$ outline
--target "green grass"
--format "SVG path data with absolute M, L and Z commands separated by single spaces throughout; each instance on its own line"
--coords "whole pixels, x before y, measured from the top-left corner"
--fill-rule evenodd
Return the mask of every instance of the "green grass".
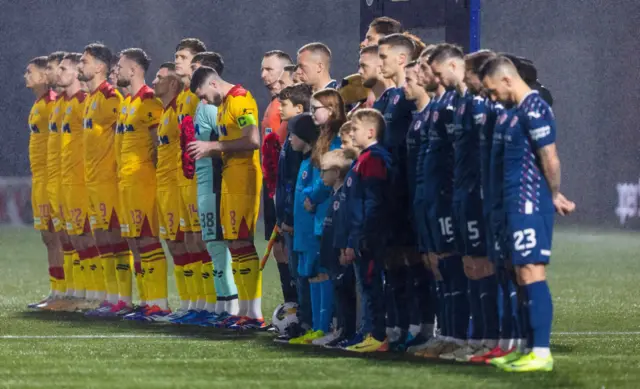
M 600 332 L 640 332 L 638 292 L 640 239 L 634 234 L 568 230 L 556 233 L 550 277 L 555 307 L 552 349 L 556 364 L 552 373 L 514 375 L 494 370 L 490 367 L 428 362 L 405 356 L 380 354 L 364 357 L 301 346 L 296 348 L 274 344 L 267 334 L 239 335 L 225 331 L 86 319 L 78 314 L 59 314 L 27 311 L 24 306 L 48 293 L 44 248 L 36 232 L 29 229 L 2 229 L 0 234 L 0 337 L 0 388 L 239 388 L 243 386 L 259 388 L 431 388 L 436 389 L 459 388 L 640 388 L 640 334 L 604 334 Z M 271 312 L 280 298 L 276 267 L 271 263 L 265 271 L 264 312 Z M 63 338 L 69 335 L 136 335 L 132 338 Z M 10 339 L 7 335 L 59 335 L 56 339 Z M 599 332 L 599 334 L 574 334 L 577 332 Z M 177 302 L 172 288 L 173 305 Z

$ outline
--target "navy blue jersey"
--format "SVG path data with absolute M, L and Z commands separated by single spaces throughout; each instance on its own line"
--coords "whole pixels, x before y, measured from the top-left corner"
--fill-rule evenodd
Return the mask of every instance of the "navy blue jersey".
M 322 223 L 322 242 L 320 246 L 320 265 L 325 268 L 330 269 L 336 266 L 340 255 L 340 248 L 345 246 L 336 246 L 335 243 L 338 232 L 345 235 L 338 238 L 346 242 L 347 238 L 344 230 L 344 226 L 341 223 L 341 211 L 340 207 L 346 208 L 346 203 L 347 197 L 342 188 L 332 191 L 331 198 Z
M 293 213 L 294 191 L 298 174 L 303 157 L 303 153 L 293 150 L 291 145 L 289 135 L 288 135 L 280 152 L 278 166 L 278 171 L 275 197 L 276 217 L 277 223 L 280 227 L 284 223 L 293 227 Z
M 446 92 L 435 101 L 432 110 L 430 127 L 428 133 L 428 145 L 425 156 L 424 167 L 424 180 L 426 189 L 425 194 L 427 200 L 430 201 L 441 195 L 448 197 L 452 197 L 453 183 L 454 151 L 453 146 L 453 135 L 455 126 L 453 122 L 455 111 L 455 99 L 456 93 L 453 89 Z
M 422 183 L 422 162 L 424 157 L 423 150 L 426 150 L 428 139 L 428 132 L 430 115 L 432 104 L 431 102 L 421 111 L 414 111 L 412 121 L 407 132 L 406 145 L 406 160 L 407 182 L 411 204 L 413 203 L 418 185 Z
M 348 203 L 349 189 L 345 184 L 340 189 L 338 196 L 339 204 L 335 204 L 335 197 L 330 209 L 334 210 L 332 220 L 334 231 L 334 238 L 333 243 L 335 248 L 343 249 L 348 247 L 348 241 L 350 226 L 349 212 Z M 354 161 L 350 170 L 345 177 L 344 182 L 353 182 L 353 177 L 355 174 L 354 168 L 356 161 Z
M 326 89 L 338 89 L 338 84 L 336 80 L 332 80 L 323 88 Z
M 484 99 L 476 100 L 475 96 L 468 91 L 463 95 L 457 94 L 456 112 L 454 118 L 454 199 L 460 198 L 468 193 L 480 190 L 480 149 L 479 144 L 482 127 L 486 113 L 486 104 L 484 104 Z M 482 115 L 483 120 L 477 123 L 475 120 L 475 115 Z
M 474 103 L 474 120 L 477 122 L 482 121 L 483 123 L 480 135 L 480 143 L 481 179 L 483 199 L 483 210 L 485 217 L 489 217 L 492 205 L 491 180 L 491 163 L 494 129 L 496 126 L 498 118 L 504 109 L 502 105 L 498 103 L 494 103 L 485 98 L 476 95 L 473 102 L 477 101 L 477 108 Z
M 491 200 L 491 214 L 494 233 L 501 231 L 504 227 L 504 219 L 506 212 L 504 202 L 504 136 L 514 114 L 514 109 L 504 109 L 498 116 L 494 129 L 491 153 L 490 189 L 489 189 Z
M 537 92 L 532 91 L 519 104 L 505 134 L 504 168 L 505 173 L 504 191 L 505 205 L 508 213 L 534 214 L 552 214 L 556 211 L 552 201 L 551 191 L 542 171 L 538 150 L 548 145 L 555 143 L 556 133 L 555 118 L 549 105 L 541 98 Z
M 354 174 L 348 177 L 345 183 L 348 191 L 347 201 L 348 205 L 350 224 L 349 230 L 348 247 L 359 251 L 363 244 L 371 250 L 375 247 L 386 244 L 389 234 L 390 191 L 391 173 L 391 154 L 381 145 L 377 143 L 363 150 L 352 169 Z

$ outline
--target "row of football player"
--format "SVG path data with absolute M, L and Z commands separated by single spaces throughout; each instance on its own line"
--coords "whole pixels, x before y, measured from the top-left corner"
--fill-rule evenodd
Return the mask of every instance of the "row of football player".
M 318 147 L 312 131 L 295 128 L 304 118 L 293 118 L 288 124 L 293 136 L 281 155 L 276 188 L 285 187 L 281 197 L 276 190 L 278 203 L 296 188 L 290 212 L 286 201 L 279 223 L 288 243 L 290 271 L 297 281 L 299 325 L 277 340 L 298 344 L 323 344 L 360 352 L 407 349 L 419 356 L 477 362 L 489 362 L 509 371 L 551 370 L 554 364 L 549 350 L 552 304 L 545 273 L 550 257 L 554 213 L 568 214 L 576 207 L 559 192 L 560 168 L 555 146 L 555 121 L 550 107 L 526 81 L 534 67 L 513 57 L 485 51 L 464 56 L 458 47 L 446 44 L 426 48 L 416 57 L 415 40 L 394 32 L 361 49 L 359 73 L 376 98 L 371 110 L 354 111 L 351 121 L 354 143 L 363 150 L 350 171 L 347 155 L 332 151 L 323 159 L 314 158 Z M 343 188 L 338 181 L 327 217 L 316 199 L 318 177 L 330 185 L 329 173 L 333 168 L 333 180 L 347 176 Z M 345 272 L 353 272 L 362 298 L 361 327 L 356 330 L 354 316 L 355 297 Z M 320 109 L 335 113 L 338 106 L 313 98 L 309 106 L 315 123 Z M 292 100 L 296 85 L 279 94 L 283 105 L 304 108 L 303 99 Z M 333 302 L 337 302 L 338 329 L 327 335 Z M 309 160 L 303 158 L 298 173 L 292 175 L 296 151 L 308 154 Z M 311 231 L 318 237 L 318 221 L 324 220 L 323 238 L 309 241 Z M 503 315 L 497 314 L 499 288 L 505 298 Z M 305 212 L 315 212 L 315 224 L 310 223 Z M 434 336 L 435 315 L 438 319 L 440 336 Z M 293 214 L 293 226 L 286 218 Z M 320 130 L 320 140 L 328 131 Z
M 40 230 L 48 250 L 52 295 L 31 306 L 40 309 L 69 311 L 82 310 L 93 316 L 124 316 L 130 319 L 152 321 L 194 322 L 245 329 L 266 327 L 261 312 L 261 275 L 253 237 L 259 206 L 260 169 L 257 150 L 260 138 L 257 123 L 257 106 L 251 94 L 242 87 L 222 80 L 223 60 L 219 54 L 207 51 L 201 40 L 190 38 L 181 41 L 176 48 L 175 63 L 162 63 L 154 81 L 155 92 L 145 84 L 145 74 L 149 68 L 149 59 L 140 48 L 121 51 L 115 67 L 110 49 L 101 44 L 90 44 L 80 53 L 58 53 L 30 60 L 25 76 L 26 84 L 38 97 L 30 113 L 30 159 L 33 176 L 32 198 L 35 227 Z M 201 101 L 189 87 L 192 70 L 200 66 L 216 69 L 216 89 L 208 104 Z M 180 308 L 172 314 L 167 305 L 167 263 L 159 238 L 164 239 L 174 262 L 174 272 L 180 297 Z M 185 145 L 197 146 L 202 139 L 216 159 L 190 157 Z M 132 303 L 132 273 L 136 281 L 141 304 L 135 308 Z M 110 68 L 125 97 L 106 81 Z M 199 227 L 201 215 L 206 228 Z M 83 81 L 91 94 L 83 91 Z

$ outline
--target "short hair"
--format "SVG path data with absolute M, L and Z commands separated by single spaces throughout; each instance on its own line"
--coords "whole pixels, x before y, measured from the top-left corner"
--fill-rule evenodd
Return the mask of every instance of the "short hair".
M 279 101 L 290 100 L 293 105 L 302 105 L 304 112 L 309 112 L 310 106 L 310 101 L 312 94 L 312 89 L 310 86 L 303 83 L 299 83 L 283 88 L 282 91 L 278 94 Z
M 161 64 L 159 68 L 160 69 L 166 68 L 167 69 L 170 71 L 175 71 L 176 67 L 175 63 L 173 62 L 165 62 Z
M 403 32 L 403 28 L 400 22 L 394 19 L 389 17 L 384 16 L 374 19 L 369 25 L 369 27 L 374 29 L 377 34 L 384 35 L 389 35 Z
M 133 61 L 141 67 L 143 68 L 144 72 L 148 71 L 151 61 L 147 54 L 143 50 L 139 48 L 129 48 L 120 52 L 120 55 L 125 57 L 128 59 Z
M 110 68 L 113 55 L 110 49 L 105 45 L 101 43 L 96 42 L 85 46 L 84 51 L 92 56 L 97 59 L 105 65 L 107 70 L 105 71 L 108 73 Z
M 363 121 L 368 123 L 374 126 L 376 130 L 376 138 L 379 142 L 383 139 L 386 128 L 384 118 L 378 110 L 370 108 L 364 108 L 356 111 L 351 118 L 351 122 L 359 121 Z
M 481 50 L 476 52 L 468 54 L 464 57 L 465 61 L 465 65 L 466 69 L 471 71 L 476 74 L 477 74 L 484 63 L 488 60 L 497 54 L 489 50 Z
M 198 88 L 202 86 L 207 79 L 212 76 L 218 76 L 218 74 L 213 68 L 206 66 L 201 66 L 194 72 L 191 78 L 190 89 L 193 94 Z
M 497 74 L 499 70 L 504 67 L 508 67 L 512 68 L 514 73 L 517 73 L 517 70 L 513 62 L 507 57 L 503 55 L 496 55 L 496 56 L 486 61 L 482 66 L 479 71 L 478 75 L 481 81 L 482 80 L 487 77 L 491 77 Z
M 409 53 L 412 57 L 416 49 L 416 45 L 412 38 L 400 33 L 396 33 L 383 37 L 379 41 L 377 46 L 388 45 L 394 48 L 398 47 L 403 49 Z
M 214 69 L 218 75 L 222 75 L 224 68 L 224 61 L 222 57 L 219 53 L 215 52 L 202 52 L 195 55 L 190 63 L 199 63 L 203 66 L 206 66 Z
M 406 64 L 405 68 L 409 68 L 414 67 L 418 65 L 418 62 L 415 60 L 414 60 L 410 61 L 410 62 Z
M 357 157 L 356 153 L 352 150 L 338 149 L 334 149 L 324 154 L 321 159 L 321 166 L 323 170 L 335 168 L 339 170 L 340 178 L 344 178 L 351 169 L 353 162 Z
M 293 62 L 291 57 L 285 52 L 281 50 L 271 50 L 266 52 L 263 56 L 263 58 L 272 57 L 276 57 L 280 60 L 288 64 L 292 64 Z
M 360 51 L 360 55 L 367 54 L 375 55 L 377 56 L 379 52 L 379 49 L 378 45 L 370 45 L 363 47 Z
M 50 62 L 55 61 L 59 63 L 62 61 L 66 52 L 62 51 L 56 51 L 48 55 L 47 60 L 47 62 Z
M 28 64 L 32 64 L 37 67 L 41 69 L 46 69 L 48 61 L 48 57 L 46 56 L 37 56 L 39 57 L 32 58 L 28 63 Z
M 331 59 L 332 55 L 331 51 L 327 45 L 323 43 L 319 42 L 313 42 L 305 45 L 299 49 L 297 53 L 298 55 L 304 52 L 309 51 L 315 54 L 321 54 Z
M 414 50 L 412 54 L 412 59 L 415 60 L 419 58 L 422 51 L 426 48 L 426 44 L 417 36 L 407 31 L 406 30 L 403 34 L 403 35 L 411 39 L 414 45 Z
M 176 47 L 175 51 L 186 50 L 190 51 L 194 55 L 198 53 L 204 52 L 207 50 L 205 45 L 200 39 L 194 38 L 183 38 Z
M 433 53 L 437 46 L 432 44 L 431 45 L 427 45 L 424 49 L 420 54 L 420 58 L 427 58 L 427 60 L 428 60 L 432 53 Z
M 70 53 L 66 53 L 63 58 L 63 60 L 68 60 L 76 64 L 80 63 L 80 61 L 82 54 L 80 53 L 76 53 L 72 52 Z
M 292 64 L 288 65 L 286 65 L 283 70 L 286 72 L 290 73 L 294 73 L 296 70 L 297 66 Z
M 461 47 L 453 44 L 447 43 L 442 43 L 437 45 L 428 59 L 428 63 L 431 64 L 434 62 L 438 62 L 439 63 L 452 58 L 464 59 L 464 53 Z
M 347 120 L 340 128 L 340 129 L 339 133 L 342 138 L 343 135 L 350 134 L 353 130 L 353 125 L 351 121 L 352 120 Z

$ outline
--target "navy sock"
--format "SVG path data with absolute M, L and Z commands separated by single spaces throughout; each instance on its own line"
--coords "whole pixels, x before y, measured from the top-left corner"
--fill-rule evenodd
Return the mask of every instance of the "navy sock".
M 533 340 L 532 347 L 548 348 L 550 344 L 550 337 L 553 315 L 553 306 L 551 294 L 546 280 L 532 283 L 525 286 L 527 290 L 529 299 L 529 319 Z
M 352 267 L 350 267 L 339 280 L 333 281 L 335 297 L 334 300 L 336 315 L 338 322 L 338 328 L 341 328 L 343 332 L 342 336 L 349 338 L 353 336 L 356 332 L 357 310 L 355 281 Z
M 297 302 L 297 296 L 296 285 L 292 278 L 289 268 L 289 265 L 285 263 L 277 263 L 278 270 L 280 275 L 281 287 L 283 293 L 283 297 L 285 302 Z
M 479 341 L 483 339 L 484 331 L 484 321 L 481 298 L 481 280 L 468 280 L 468 297 L 470 313 L 472 318 L 472 327 L 470 330 L 469 338 L 476 341 Z
M 528 291 L 526 287 L 518 285 L 518 314 L 518 321 L 521 332 L 521 337 L 526 338 L 527 342 L 526 347 L 530 349 L 533 347 L 533 335 L 531 329 L 529 315 L 530 317 Z
M 321 294 L 320 283 L 314 282 L 309 282 L 310 290 L 311 301 L 312 317 L 312 327 L 314 331 L 319 330 L 321 325 L 320 319 L 321 301 Z
M 483 339 L 490 340 L 495 340 L 499 339 L 499 324 L 498 305 L 497 307 L 498 300 L 497 296 L 498 292 L 498 284 L 496 275 L 491 275 L 480 280 L 481 290 L 480 288 L 481 296 L 482 312 L 484 320 L 484 332 Z
M 468 280 L 465 274 L 462 259 L 458 256 L 452 256 L 444 260 L 448 263 L 450 278 L 450 304 L 452 312 L 449 316 L 452 320 L 453 339 L 466 340 L 468 336 L 469 320 L 469 303 L 467 295 Z
M 450 297 L 450 288 L 449 281 L 450 277 L 449 272 L 449 267 L 447 262 L 443 260 L 438 260 L 438 269 L 443 279 L 442 281 L 438 281 L 439 315 L 438 319 L 441 332 L 441 335 L 445 337 L 451 337 L 453 333 L 452 325 Z
M 391 273 L 388 269 L 383 271 L 384 282 L 383 287 L 385 306 L 385 321 L 386 327 L 391 328 L 395 327 L 397 324 L 397 318 L 396 303 L 394 294 L 393 289 L 393 278 Z
M 298 276 L 297 279 L 297 283 L 296 287 L 298 298 L 298 303 L 297 314 L 301 327 L 306 328 L 312 328 L 312 321 L 313 317 L 312 313 L 311 290 L 309 280 L 307 277 L 302 277 Z
M 330 327 L 333 316 L 334 296 L 333 282 L 330 279 L 318 283 L 321 297 L 320 308 L 319 314 L 320 318 L 319 329 L 328 334 Z
M 409 325 L 409 318 L 408 299 L 406 279 L 407 277 L 407 266 L 399 266 L 389 270 L 388 274 L 390 275 L 393 298 L 395 304 L 396 320 L 396 326 L 403 330 L 407 330 Z

